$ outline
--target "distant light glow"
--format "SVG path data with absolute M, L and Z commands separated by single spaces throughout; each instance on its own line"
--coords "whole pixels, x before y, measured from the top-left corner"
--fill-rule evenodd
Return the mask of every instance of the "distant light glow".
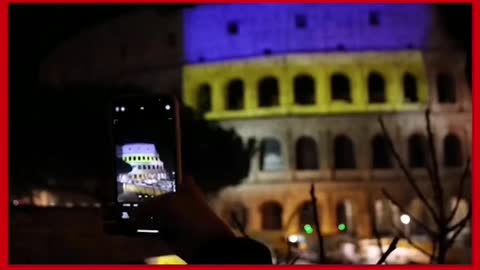
M 144 109 L 143 105 L 141 108 L 140 106 L 140 110 L 144 110 Z
M 142 229 L 137 229 L 137 232 L 142 233 L 159 233 L 159 230 Z
M 344 224 L 342 223 L 338 225 L 338 230 L 343 232 L 347 230 L 347 226 Z
M 402 214 L 400 218 L 400 220 L 403 224 L 408 225 L 410 223 L 411 219 L 409 216 L 410 215 L 404 214 Z
M 165 109 L 168 110 L 170 110 L 171 106 L 167 104 L 166 106 L 165 104 Z
M 288 237 L 288 241 L 292 243 L 295 243 L 299 241 L 297 240 L 299 240 L 297 235 L 291 235 Z
M 119 112 L 119 107 L 115 107 L 115 111 L 118 112 Z
M 305 226 L 304 224 L 304 231 L 308 234 L 312 234 L 314 230 L 312 226 L 310 224 L 306 224 Z
M 126 109 L 126 108 L 122 106 L 120 109 L 123 113 Z
M 17 200 L 13 200 L 13 204 L 14 206 L 18 206 L 19 205 L 19 201 Z

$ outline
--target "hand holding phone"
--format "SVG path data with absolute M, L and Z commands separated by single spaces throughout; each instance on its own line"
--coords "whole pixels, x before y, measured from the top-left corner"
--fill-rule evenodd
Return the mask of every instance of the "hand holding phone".
M 139 227 L 135 220 L 137 211 L 145 201 L 165 194 L 177 192 L 177 188 L 182 179 L 179 105 L 178 101 L 173 96 L 147 96 L 130 96 L 118 98 L 113 101 L 110 109 L 111 121 L 111 133 L 113 166 L 109 200 L 107 224 L 113 225 L 114 229 L 107 231 L 123 234 L 159 233 L 159 231 L 152 226 Z

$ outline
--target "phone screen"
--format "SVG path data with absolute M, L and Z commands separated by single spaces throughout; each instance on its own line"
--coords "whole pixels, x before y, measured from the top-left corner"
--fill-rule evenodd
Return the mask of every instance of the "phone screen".
M 146 200 L 177 190 L 180 166 L 179 159 L 177 113 L 177 105 L 173 97 L 128 97 L 115 100 L 113 107 L 113 115 L 112 124 L 114 148 L 116 188 L 116 199 L 121 211 L 121 219 L 126 220 L 132 219 L 136 207 Z

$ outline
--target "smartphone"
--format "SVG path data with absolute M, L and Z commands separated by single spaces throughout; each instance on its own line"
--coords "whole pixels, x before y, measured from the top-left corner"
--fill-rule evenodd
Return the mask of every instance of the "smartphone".
M 109 195 L 109 202 L 105 210 L 106 214 L 105 224 L 106 232 L 125 235 L 159 233 L 158 229 L 152 224 L 145 224 L 140 227 L 136 221 L 136 213 L 145 201 L 165 194 L 177 191 L 182 178 L 179 102 L 174 96 L 164 95 L 144 95 L 142 96 L 128 96 L 116 98 L 112 101 L 109 109 L 112 167 L 112 178 Z

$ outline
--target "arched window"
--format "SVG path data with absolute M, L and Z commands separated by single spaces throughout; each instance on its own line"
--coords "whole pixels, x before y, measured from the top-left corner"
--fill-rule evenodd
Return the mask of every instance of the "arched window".
M 348 200 L 338 203 L 336 209 L 336 211 L 337 227 L 339 232 L 344 233 L 349 233 L 354 231 L 353 224 L 353 216 L 352 203 Z
M 437 76 L 436 80 L 438 97 L 438 102 L 441 103 L 456 103 L 455 82 L 454 77 L 449 74 L 445 73 L 439 73 Z
M 444 166 L 447 167 L 458 167 L 462 166 L 463 162 L 462 151 L 462 146 L 459 138 L 453 134 L 449 134 L 445 137 L 443 146 L 444 162 Z
M 315 170 L 319 168 L 317 152 L 317 145 L 314 139 L 309 137 L 300 137 L 296 143 L 296 166 L 297 170 Z
M 265 230 L 281 230 L 282 228 L 282 208 L 280 204 L 275 202 L 267 202 L 263 204 L 262 204 L 261 208 L 262 224 L 262 229 Z
M 404 99 L 406 103 L 413 103 L 418 102 L 418 90 L 417 81 L 416 77 L 412 74 L 408 72 L 406 73 L 405 73 L 403 77 L 403 81 Z
M 334 164 L 336 169 L 353 169 L 356 167 L 354 147 L 352 142 L 349 137 L 342 135 L 338 135 L 334 140 Z
M 236 203 L 229 209 L 227 219 L 228 219 L 228 223 L 232 228 L 241 229 L 245 229 L 248 224 L 248 210 L 243 204 L 239 203 Z M 240 226 L 241 228 L 238 227 Z
M 258 97 L 259 107 L 271 107 L 278 106 L 279 104 L 279 87 L 278 80 L 275 78 L 270 76 L 264 78 L 259 82 L 258 87 Z
M 386 137 L 382 135 L 376 135 L 372 140 L 371 144 L 372 150 L 372 167 L 375 169 L 383 169 L 392 168 L 392 163 L 390 151 L 388 147 L 388 141 Z
M 352 101 L 351 94 L 351 87 L 349 78 L 346 75 L 337 73 L 337 74 L 332 75 L 331 80 L 331 94 L 332 100 L 337 101 L 341 101 L 350 102 Z
M 386 98 L 385 81 L 382 75 L 376 72 L 371 72 L 368 77 L 368 85 L 369 103 L 382 103 L 386 102 Z
M 278 171 L 283 169 L 283 161 L 282 156 L 281 145 L 279 141 L 273 138 L 267 138 L 262 140 L 260 147 L 260 170 L 265 171 Z
M 202 114 L 211 111 L 211 88 L 209 84 L 203 84 L 199 86 L 197 94 L 197 110 Z
M 424 168 L 426 165 L 426 140 L 424 136 L 419 134 L 413 134 L 408 140 L 408 142 L 409 164 L 411 168 Z
M 244 84 L 242 80 L 238 79 L 234 79 L 229 82 L 227 86 L 227 92 L 226 109 L 229 110 L 242 110 L 244 107 Z
M 299 228 L 302 232 L 303 231 L 305 230 L 306 226 L 312 226 L 310 227 L 314 229 L 315 225 L 314 208 L 312 203 L 313 202 L 309 201 L 302 203 L 302 204 L 299 209 Z M 319 207 L 317 207 L 317 212 L 319 220 L 319 224 L 321 224 L 321 215 Z
M 315 104 L 315 82 L 313 78 L 311 76 L 307 75 L 299 75 L 295 77 L 294 82 L 294 98 L 295 104 L 302 105 L 310 105 Z

